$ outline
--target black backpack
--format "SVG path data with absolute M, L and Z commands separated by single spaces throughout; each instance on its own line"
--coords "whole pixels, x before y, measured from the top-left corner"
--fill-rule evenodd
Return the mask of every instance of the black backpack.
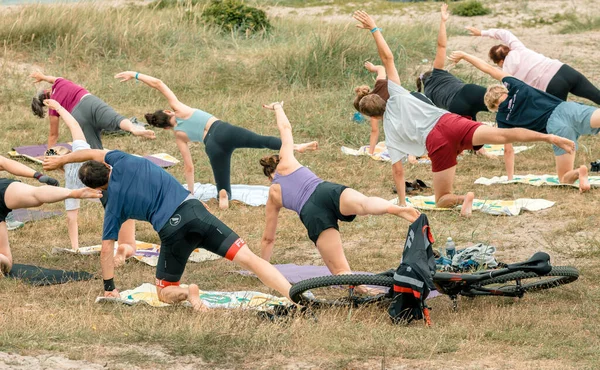
M 422 214 L 415 222 L 409 226 L 407 238 L 405 244 L 401 263 L 394 274 L 393 299 L 388 310 L 389 315 L 394 323 L 408 323 L 414 320 L 424 320 L 427 326 L 431 324 L 429 317 L 429 309 L 425 304 L 425 300 L 432 289 L 434 289 L 433 278 L 436 266 L 432 246 L 434 242 L 426 215 Z

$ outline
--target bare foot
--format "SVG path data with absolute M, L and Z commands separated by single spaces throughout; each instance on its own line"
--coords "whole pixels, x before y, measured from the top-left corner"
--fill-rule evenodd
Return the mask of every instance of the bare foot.
M 367 286 L 363 285 L 358 286 L 354 287 L 355 293 L 363 295 L 375 296 L 375 295 L 387 293 L 384 289 L 378 288 L 371 288 Z
M 553 135 L 551 135 L 551 139 L 550 142 L 555 145 L 566 151 L 567 153 L 571 154 L 575 152 L 575 143 L 572 141 L 568 139 L 559 136 Z
M 192 307 L 195 311 L 204 312 L 208 311 L 208 307 L 203 303 L 199 297 L 199 289 L 197 285 L 195 284 L 191 284 L 188 286 L 189 292 L 188 297 L 188 301 L 191 303 Z
M 8 274 L 12 268 L 12 264 L 7 256 L 0 254 L 0 278 L 1 278 Z
M 318 142 L 316 141 L 312 141 L 312 142 L 300 144 L 295 145 L 295 147 L 294 149 L 300 153 L 304 153 L 306 151 L 313 151 L 318 149 Z
M 588 176 L 588 170 L 586 166 L 582 165 L 579 169 L 579 185 L 580 193 L 583 193 L 589 190 L 590 190 L 591 187 L 589 183 Z
M 227 191 L 223 189 L 219 191 L 219 208 L 223 210 L 224 210 L 228 209 L 229 205 L 229 201 Z
M 119 244 L 117 251 L 114 257 L 114 265 L 115 267 L 119 267 L 123 265 L 124 264 L 126 259 L 132 256 L 135 252 L 135 248 L 128 244 Z
M 461 216 L 466 217 L 470 217 L 472 213 L 472 207 L 474 199 L 474 193 L 472 192 L 468 192 L 465 196 L 465 198 L 462 205 L 461 212 Z

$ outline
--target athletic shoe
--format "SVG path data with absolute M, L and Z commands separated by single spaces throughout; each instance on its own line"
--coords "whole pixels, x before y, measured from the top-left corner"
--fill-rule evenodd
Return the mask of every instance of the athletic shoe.
M 18 229 L 24 226 L 24 223 L 19 221 L 15 220 L 12 212 L 10 212 L 6 217 L 5 221 L 7 226 L 7 228 L 9 231 Z

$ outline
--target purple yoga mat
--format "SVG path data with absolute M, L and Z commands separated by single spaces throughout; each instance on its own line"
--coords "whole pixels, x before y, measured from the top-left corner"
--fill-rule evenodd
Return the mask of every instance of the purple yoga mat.
M 15 220 L 25 223 L 27 222 L 40 220 L 56 216 L 63 214 L 63 211 L 47 211 L 31 209 L 17 209 L 12 211 Z
M 326 266 L 301 265 L 291 264 L 274 265 L 274 267 L 292 284 L 311 278 L 323 276 L 328 276 L 332 275 Z M 435 290 L 431 291 L 427 299 L 439 296 L 441 294 Z M 241 274 L 247 276 L 254 276 L 254 274 L 249 271 L 237 271 Z M 353 271 L 356 274 L 372 274 L 367 272 Z
M 143 158 L 147 159 L 153 163 L 163 168 L 168 167 L 175 165 L 175 163 L 171 162 L 158 158 L 148 155 L 143 157 Z
M 13 148 L 18 154 L 25 155 L 32 157 L 39 157 L 44 155 L 47 148 L 47 144 L 42 144 L 40 145 L 33 145 L 17 147 Z M 66 143 L 60 143 L 56 146 L 61 146 L 66 148 L 72 150 L 71 144 Z

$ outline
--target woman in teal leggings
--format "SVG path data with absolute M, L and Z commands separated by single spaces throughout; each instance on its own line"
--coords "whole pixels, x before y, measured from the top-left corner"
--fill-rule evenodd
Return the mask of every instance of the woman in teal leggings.
M 279 150 L 281 146 L 281 140 L 276 137 L 259 135 L 246 129 L 232 125 L 217 118 L 211 114 L 188 106 L 179 101 L 173 92 L 159 79 L 136 72 L 128 71 L 119 73 L 114 77 L 124 81 L 135 79 L 143 82 L 161 92 L 167 99 L 172 110 L 160 110 L 145 115 L 147 122 L 154 127 L 174 130 L 177 145 L 183 158 L 185 179 L 190 192 L 194 194 L 194 167 L 190 151 L 188 146 L 189 142 L 203 142 L 213 171 L 219 198 L 219 205 L 221 209 L 227 209 L 231 195 L 230 172 L 231 157 L 234 150 L 240 148 L 267 148 L 273 150 Z M 294 149 L 300 152 L 317 149 L 317 141 L 301 144 L 295 144 Z

